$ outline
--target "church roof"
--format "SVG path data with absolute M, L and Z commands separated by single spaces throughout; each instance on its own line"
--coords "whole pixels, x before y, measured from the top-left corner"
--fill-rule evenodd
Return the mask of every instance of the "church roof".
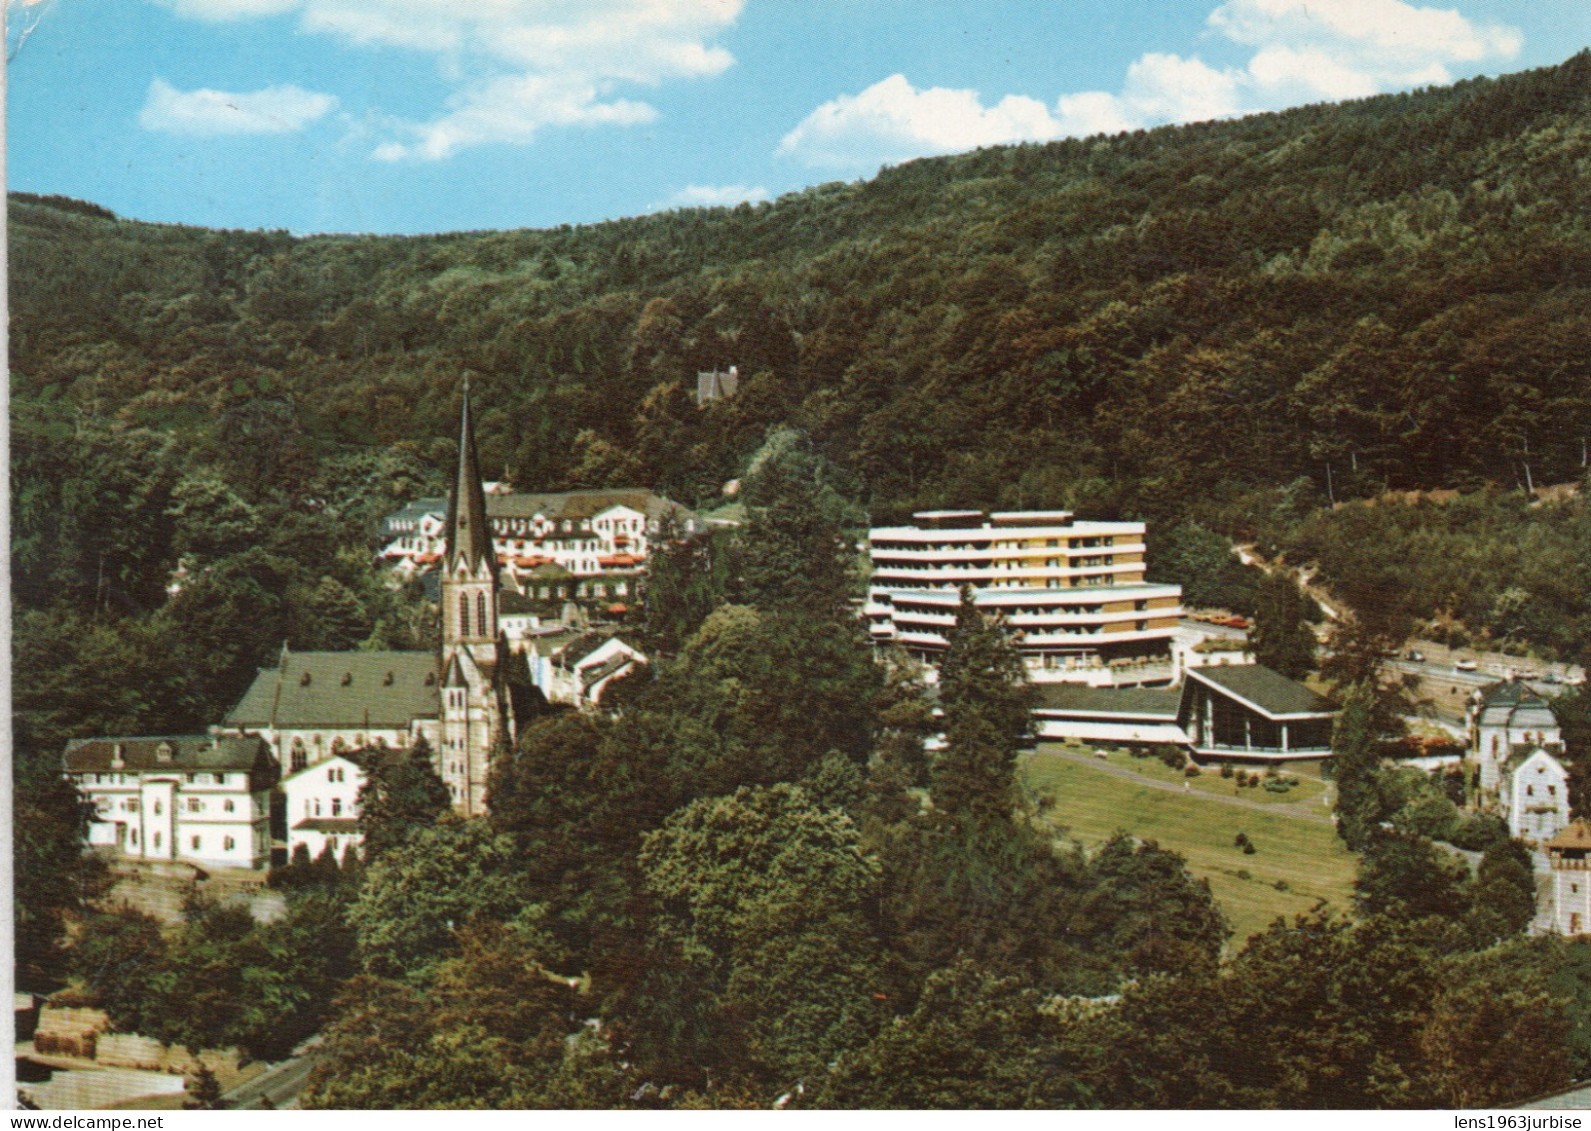
M 449 500 L 444 529 L 446 544 L 444 563 L 450 570 L 461 555 L 472 572 L 484 561 L 495 578 L 498 566 L 487 516 L 486 499 L 479 470 L 468 387 L 466 381 L 461 412 L 458 470 Z
M 407 728 L 415 718 L 438 718 L 440 702 L 437 680 L 437 658 L 432 652 L 312 652 L 286 653 L 280 666 L 261 670 L 247 692 L 226 718 L 226 726 L 241 728 L 362 727 Z

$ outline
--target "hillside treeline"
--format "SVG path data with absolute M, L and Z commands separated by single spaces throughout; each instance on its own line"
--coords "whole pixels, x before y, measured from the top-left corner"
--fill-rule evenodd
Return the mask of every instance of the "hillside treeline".
M 484 467 L 526 489 L 629 484 L 654 486 L 690 504 L 710 501 L 777 424 L 804 430 L 880 522 L 924 505 L 1069 506 L 1089 515 L 1148 517 L 1163 551 L 1156 576 L 1197 586 L 1215 534 L 1286 542 L 1319 506 L 1396 488 L 1525 486 L 1580 477 L 1591 419 L 1591 52 L 1558 67 L 1444 88 L 1223 122 L 913 161 L 861 183 L 821 185 L 768 204 L 666 213 L 587 227 L 406 237 L 294 236 L 143 224 L 61 197 L 11 197 L 13 589 L 20 612 L 18 670 L 57 684 L 18 691 L 46 743 L 92 724 L 198 726 L 225 708 L 285 638 L 298 647 L 417 640 L 417 626 L 371 582 L 363 558 L 375 518 L 400 500 L 437 489 L 449 464 L 461 375 L 473 375 Z M 1503 585 L 1471 628 L 1573 651 L 1551 600 L 1530 611 Z M 111 688 L 72 708 L 80 671 L 150 671 L 124 658 L 155 655 L 157 691 Z M 743 374 L 739 395 L 698 408 L 692 396 L 696 371 L 731 365 Z M 167 586 L 181 561 L 195 579 L 172 605 Z

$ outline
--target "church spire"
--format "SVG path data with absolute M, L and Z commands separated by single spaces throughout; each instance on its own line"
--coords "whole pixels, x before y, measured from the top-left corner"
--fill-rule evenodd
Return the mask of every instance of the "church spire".
M 455 484 L 450 495 L 445 529 L 446 545 L 444 559 L 447 570 L 454 570 L 461 555 L 472 574 L 485 561 L 492 576 L 497 577 L 497 562 L 486 512 L 485 496 L 479 470 L 470 404 L 469 381 L 465 377 L 460 432 L 458 469 Z

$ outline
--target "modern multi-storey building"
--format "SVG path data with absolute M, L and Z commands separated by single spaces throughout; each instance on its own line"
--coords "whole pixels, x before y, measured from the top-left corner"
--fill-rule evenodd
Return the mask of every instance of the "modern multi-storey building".
M 870 532 L 871 577 L 866 612 L 875 644 L 895 644 L 932 666 L 947 650 L 962 588 L 971 587 L 978 608 L 1000 616 L 1012 631 L 1034 682 L 1081 682 L 1096 686 L 1165 685 L 1176 678 L 1172 642 L 1181 612 L 1181 587 L 1144 582 L 1145 527 L 1143 523 L 1078 521 L 1067 511 L 987 513 L 980 511 L 933 511 L 914 514 L 919 525 L 877 528 Z

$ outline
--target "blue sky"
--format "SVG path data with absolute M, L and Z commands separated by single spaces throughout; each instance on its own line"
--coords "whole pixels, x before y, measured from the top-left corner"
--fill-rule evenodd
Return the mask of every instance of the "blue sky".
M 420 232 L 580 223 L 674 207 L 766 199 L 819 182 L 870 176 L 881 164 L 995 144 L 1227 116 L 1554 64 L 1591 43 L 1590 0 L 1005 0 L 37 0 L 8 0 L 8 176 L 12 189 L 83 197 L 140 220 L 297 231 Z

